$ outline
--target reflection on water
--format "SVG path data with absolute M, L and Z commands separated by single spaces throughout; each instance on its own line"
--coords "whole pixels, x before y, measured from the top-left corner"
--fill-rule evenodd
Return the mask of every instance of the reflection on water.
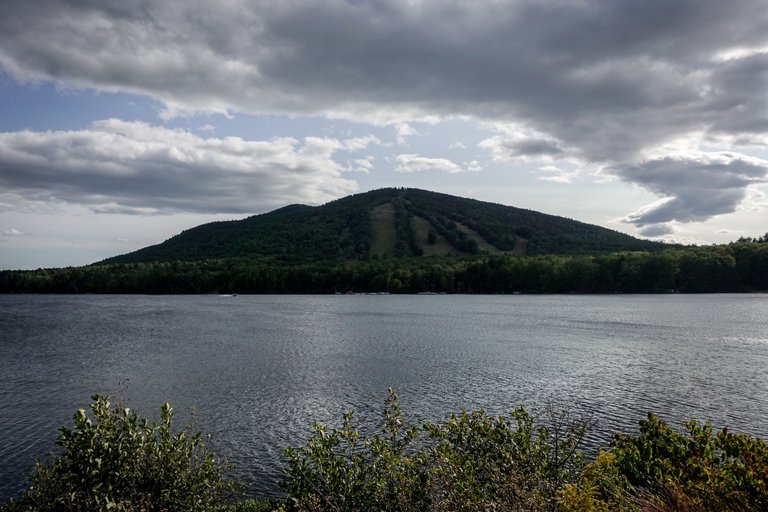
M 376 425 L 387 387 L 397 388 L 405 412 L 413 421 L 438 420 L 462 408 L 505 413 L 522 404 L 534 409 L 548 405 L 593 412 L 598 423 L 589 440 L 594 445 L 607 443 L 611 431 L 632 431 L 649 409 L 676 424 L 693 417 L 754 435 L 768 437 L 768 297 L 764 295 L 638 296 L 232 296 L 1 296 L 0 307 L 0 502 L 17 493 L 34 459 L 52 451 L 57 427 L 68 423 L 75 408 L 88 405 L 91 393 L 118 393 L 144 415 L 156 417 L 160 404 L 169 400 L 185 422 L 193 406 L 198 429 L 213 434 L 213 448 L 237 464 L 237 473 L 260 495 L 276 495 L 281 462 L 280 449 L 307 440 L 312 420 L 337 424 L 343 411 L 352 410 L 364 425 Z

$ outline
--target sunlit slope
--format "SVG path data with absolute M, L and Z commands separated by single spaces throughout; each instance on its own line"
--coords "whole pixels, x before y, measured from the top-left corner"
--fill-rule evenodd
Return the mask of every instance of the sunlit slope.
M 663 248 L 662 244 L 639 239 L 608 229 L 564 218 L 523 209 L 416 189 L 389 188 L 350 196 L 316 207 L 293 205 L 238 221 L 208 223 L 185 231 L 160 244 L 109 259 L 104 262 L 189 261 L 226 258 L 269 257 L 287 261 L 323 260 L 336 261 L 377 257 L 417 257 L 439 255 L 501 254 L 596 253 L 624 250 L 653 250 Z

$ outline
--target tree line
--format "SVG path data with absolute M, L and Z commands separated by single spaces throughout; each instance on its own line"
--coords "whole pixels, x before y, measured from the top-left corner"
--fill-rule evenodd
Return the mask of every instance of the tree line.
M 684 248 L 657 252 L 618 252 L 601 255 L 547 255 L 528 257 L 509 255 L 481 255 L 468 257 L 376 258 L 338 262 L 292 262 L 272 257 L 214 260 L 108 264 L 24 271 L 0 271 L 0 293 L 131 293 L 154 294 L 233 293 L 332 293 L 363 292 L 414 293 L 423 292 L 468 293 L 698 293 L 768 291 L 768 243 L 749 240 L 726 245 Z

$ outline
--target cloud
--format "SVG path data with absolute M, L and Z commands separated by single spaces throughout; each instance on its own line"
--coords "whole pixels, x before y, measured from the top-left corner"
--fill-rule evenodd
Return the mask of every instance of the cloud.
M 622 179 L 639 185 L 661 196 L 660 200 L 628 215 L 625 220 L 640 227 L 652 226 L 672 221 L 687 222 L 704 221 L 716 215 L 734 212 L 747 196 L 749 187 L 768 180 L 768 161 L 734 153 L 704 153 L 698 152 L 649 160 L 636 164 L 610 167 L 605 171 Z
M 552 165 L 547 165 L 538 168 L 539 174 L 538 179 L 552 182 L 568 184 L 572 183 L 573 178 L 578 174 L 578 170 L 568 170 Z
M 513 163 L 535 160 L 551 161 L 565 156 L 566 152 L 558 140 L 541 136 L 537 137 L 529 136 L 519 133 L 510 133 L 512 134 L 494 136 L 481 141 L 478 146 L 484 149 L 490 150 L 494 162 Z
M 522 136 L 502 131 L 483 142 L 496 162 L 536 161 L 542 163 L 573 159 L 614 168 L 622 178 L 672 199 L 646 212 L 633 214 L 635 224 L 654 223 L 653 218 L 675 218 L 685 222 L 732 210 L 743 196 L 747 179 L 721 193 L 717 184 L 743 176 L 733 169 L 743 164 L 708 167 L 699 177 L 712 180 L 712 185 L 692 185 L 694 189 L 716 193 L 710 206 L 677 186 L 675 176 L 696 174 L 698 158 L 683 164 L 653 153 L 672 140 L 693 136 L 691 150 L 716 142 L 720 149 L 738 150 L 746 146 L 768 146 L 768 29 L 768 11 L 763 0 L 731 0 L 726 6 L 719 0 L 583 0 L 466 0 L 366 2 L 295 0 L 204 2 L 200 0 L 155 2 L 140 0 L 41 0 L 34 2 L 4 2 L 0 8 L 0 66 L 17 81 L 50 80 L 65 86 L 150 95 L 164 104 L 166 117 L 198 111 L 318 115 L 393 125 L 400 145 L 415 133 L 410 123 L 423 119 L 465 118 L 521 128 Z M 320 141 L 280 141 L 296 159 L 307 158 L 303 147 L 320 145 Z M 449 162 L 411 161 L 400 168 L 456 169 Z M 349 189 L 337 176 L 330 180 L 332 190 Z M 658 177 L 663 162 L 671 177 Z M 320 153 L 342 149 L 324 144 Z M 276 180 L 262 173 L 266 184 Z
M 333 160 L 334 153 L 344 148 L 344 143 L 335 139 L 308 137 L 301 141 L 291 138 L 277 138 L 266 141 L 251 141 L 236 137 L 202 138 L 188 131 L 169 129 L 138 122 L 128 122 L 111 119 L 93 123 L 88 129 L 79 131 L 23 132 L 0 133 L 0 186 L 27 200 L 84 204 L 96 212 L 144 214 L 179 211 L 203 213 L 251 213 L 292 202 L 321 203 L 354 192 L 357 187 L 356 182 L 342 177 L 343 168 Z
M 653 224 L 642 227 L 638 231 L 640 235 L 651 238 L 665 236 L 674 234 L 674 228 L 668 223 L 661 223 L 659 224 Z
M 21 231 L 14 228 L 9 228 L 11 229 L 6 229 L 2 231 L 2 235 L 9 236 L 23 236 L 26 234 L 25 233 Z
M 373 164 L 374 156 L 366 156 L 368 157 L 353 160 L 350 164 L 346 170 L 350 172 L 356 172 L 364 174 L 369 174 L 373 168 Z
M 761 0 L 733 0 L 726 11 L 718 0 L 645 1 L 491 0 L 466 3 L 462 0 L 435 2 L 328 2 L 267 0 L 255 3 L 239 0 L 212 4 L 195 1 L 146 2 L 139 0 L 70 1 L 5 2 L 0 19 L 0 63 L 17 80 L 54 80 L 71 86 L 147 94 L 165 103 L 168 113 L 199 110 L 324 114 L 343 113 L 365 117 L 393 111 L 443 116 L 460 115 L 524 123 L 600 158 L 658 142 L 672 133 L 708 127 L 716 131 L 750 131 L 759 127 L 757 115 L 743 121 L 744 108 L 764 97 L 768 14 Z M 402 119 L 397 129 L 408 129 L 407 119 Z
M 448 159 L 442 158 L 432 158 L 421 156 L 414 154 L 401 154 L 396 156 L 397 165 L 396 172 L 404 173 L 408 173 L 428 171 L 439 171 L 451 173 L 458 173 L 463 171 L 460 166 Z
M 475 160 L 470 160 L 472 161 L 466 161 L 462 163 L 462 164 L 464 168 L 465 169 L 470 172 L 478 172 L 482 170 L 483 170 L 483 166 L 479 161 Z
M 406 145 L 406 137 L 416 135 L 418 134 L 417 130 L 407 123 L 401 122 L 394 124 L 394 128 L 396 133 L 396 140 L 399 145 Z
M 714 90 L 723 92 L 719 94 L 717 108 L 712 124 L 708 127 L 708 134 L 712 137 L 719 137 L 730 140 L 730 144 L 745 146 L 768 146 L 768 97 L 763 93 L 758 93 L 761 89 L 765 91 L 768 84 L 768 49 L 764 48 L 755 53 L 746 53 L 736 58 L 730 59 L 717 66 L 709 86 Z
M 366 136 L 350 138 L 343 141 L 343 147 L 346 151 L 351 152 L 359 151 L 367 148 L 371 145 L 377 145 L 381 144 L 380 139 L 372 135 L 366 135 Z

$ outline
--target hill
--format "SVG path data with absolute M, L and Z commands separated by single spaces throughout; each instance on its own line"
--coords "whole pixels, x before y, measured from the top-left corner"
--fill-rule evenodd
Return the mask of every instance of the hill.
M 539 212 L 416 189 L 387 188 L 350 196 L 316 207 L 292 205 L 237 221 L 213 222 L 192 228 L 159 244 L 105 260 L 98 264 L 185 261 L 257 257 L 272 257 L 286 262 L 364 260 L 374 257 L 411 257 L 437 255 L 510 254 L 594 254 L 618 251 L 659 250 L 667 246 L 661 243 L 638 239 L 609 229 Z

